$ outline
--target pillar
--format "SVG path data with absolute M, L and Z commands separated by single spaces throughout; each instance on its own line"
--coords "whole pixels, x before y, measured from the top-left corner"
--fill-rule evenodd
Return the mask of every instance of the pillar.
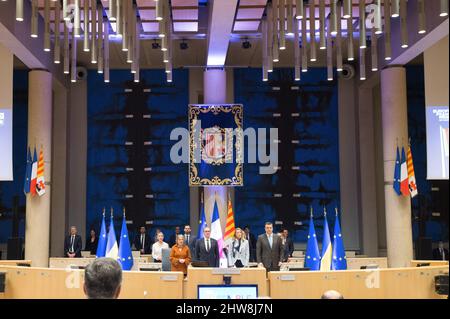
M 0 125 L 0 130 L 1 134 L 0 141 L 0 151 L 2 159 L 0 162 L 2 166 L 0 169 L 0 181 L 11 181 L 13 178 L 13 167 L 12 163 L 13 159 L 13 147 L 12 143 L 13 137 L 12 119 L 13 115 L 13 55 L 7 48 L 0 44 Z
M 204 70 L 204 100 L 205 104 L 222 104 L 227 102 L 227 72 L 222 68 L 214 68 Z M 204 188 L 205 206 L 205 212 L 207 223 L 210 224 L 215 197 L 217 201 L 222 228 L 222 232 L 224 233 L 226 223 L 227 211 L 227 186 L 209 186 Z
M 408 141 L 407 106 L 406 75 L 405 67 L 395 66 L 381 70 L 381 80 L 383 147 L 384 173 L 385 208 L 386 220 L 387 251 L 389 267 L 408 267 L 413 256 L 412 233 L 411 210 L 411 202 L 409 197 L 399 196 L 393 191 L 393 180 L 397 141 L 406 145 Z
M 51 182 L 51 165 L 52 143 L 52 75 L 48 71 L 42 70 L 32 70 L 29 74 L 29 98 L 28 121 L 28 143 L 39 150 L 42 146 L 44 151 L 46 192 L 43 197 L 27 195 L 26 208 L 25 247 L 25 259 L 31 260 L 34 267 L 48 267 L 49 258 L 50 224 Z

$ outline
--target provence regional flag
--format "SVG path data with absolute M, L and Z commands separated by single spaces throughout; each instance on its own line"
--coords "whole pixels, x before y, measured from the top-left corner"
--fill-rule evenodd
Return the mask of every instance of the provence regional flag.
M 43 147 L 41 147 L 37 169 L 37 170 L 36 193 L 40 196 L 44 195 L 46 191 L 45 186 L 44 167 L 44 160 Z

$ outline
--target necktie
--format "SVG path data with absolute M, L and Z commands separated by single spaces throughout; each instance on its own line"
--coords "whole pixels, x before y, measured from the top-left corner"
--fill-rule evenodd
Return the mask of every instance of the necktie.
M 71 252 L 74 252 L 74 236 L 71 236 Z
M 210 248 L 209 238 L 208 240 L 207 238 L 206 247 L 207 252 L 209 252 Z
M 144 245 L 144 235 L 141 235 L 141 249 L 143 249 Z
M 441 257 L 442 255 L 442 260 L 445 260 L 445 251 L 442 249 L 440 249 Z
M 189 235 L 186 235 L 186 242 L 189 246 Z

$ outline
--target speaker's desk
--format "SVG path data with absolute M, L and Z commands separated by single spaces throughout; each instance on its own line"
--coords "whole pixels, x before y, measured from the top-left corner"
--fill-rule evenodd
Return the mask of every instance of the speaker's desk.
M 378 265 L 378 268 L 387 268 L 388 266 L 387 257 L 347 257 L 347 269 L 352 270 L 356 270 L 361 268 L 361 266 L 374 265 Z M 289 266 L 303 268 L 304 266 L 304 257 L 299 258 L 289 258 L 289 262 L 283 264 L 286 266 Z
M 83 291 L 84 279 L 84 270 L 74 269 L 60 269 L 6 266 L 0 266 L 0 271 L 6 271 L 6 284 L 4 297 L 7 299 L 82 299 L 86 298 Z M 123 274 L 122 287 L 120 297 L 122 299 L 179 299 L 183 298 L 183 273 L 179 272 L 148 272 L 126 271 Z
M 326 290 L 337 290 L 347 299 L 439 299 L 446 298 L 435 293 L 434 280 L 435 276 L 441 274 L 448 273 L 449 269 L 448 266 L 434 266 L 436 267 L 406 268 L 394 268 L 367 270 L 356 270 L 334 271 L 323 272 L 319 271 L 290 271 L 269 272 L 270 292 L 271 297 L 277 299 L 318 299 Z
M 223 276 L 231 276 L 231 284 L 258 284 L 258 292 L 259 296 L 268 296 L 268 285 L 266 271 L 264 267 L 248 268 L 229 268 L 225 269 L 217 268 L 200 268 L 188 266 L 187 277 L 184 282 L 184 299 L 198 299 L 197 285 L 219 285 L 223 284 Z

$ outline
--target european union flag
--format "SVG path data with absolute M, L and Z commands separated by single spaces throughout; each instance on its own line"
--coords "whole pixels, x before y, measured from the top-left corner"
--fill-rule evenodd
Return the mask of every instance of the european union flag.
M 103 215 L 100 233 L 99 240 L 97 248 L 96 256 L 97 258 L 104 257 L 105 257 L 106 251 L 107 239 L 107 235 L 105 221 L 105 213 L 103 213 Z
M 204 203 L 202 200 L 201 207 L 201 217 L 200 226 L 198 230 L 198 234 L 197 238 L 199 239 L 203 238 L 204 232 L 204 228 L 207 227 L 205 212 L 204 207 Z
M 311 269 L 312 270 L 320 270 L 320 256 L 318 244 L 314 225 L 312 207 L 311 210 L 311 214 L 309 227 L 309 231 L 307 245 L 305 260 L 305 264 L 304 266 Z
M 338 212 L 336 208 L 336 217 L 334 231 L 333 251 L 332 258 L 332 270 L 346 270 L 347 268 L 347 263 L 345 254 L 345 250 L 340 226 Z
M 123 270 L 131 270 L 133 266 L 133 258 L 129 239 L 125 216 L 124 214 L 123 219 L 123 220 L 120 239 L 118 255 L 118 261 L 121 265 Z
M 401 194 L 400 180 L 401 174 L 401 170 L 400 155 L 399 148 L 397 145 L 396 158 L 394 173 L 394 176 L 393 187 L 396 193 L 400 196 Z
M 27 158 L 26 171 L 24 185 L 24 193 L 25 195 L 29 193 L 30 193 L 31 178 L 32 164 L 32 160 L 30 148 L 28 146 L 27 154 Z

